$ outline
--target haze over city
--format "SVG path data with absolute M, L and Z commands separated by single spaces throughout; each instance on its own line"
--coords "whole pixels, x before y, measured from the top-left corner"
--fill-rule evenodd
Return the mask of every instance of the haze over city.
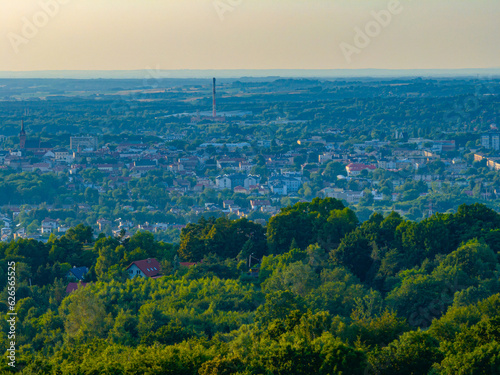
M 0 71 L 77 70 L 207 69 L 435 69 L 500 68 L 500 51 L 498 44 L 500 4 L 498 0 L 471 1 L 439 0 L 401 1 L 305 0 L 183 0 L 150 1 L 124 0 L 59 0 L 0 0 L 0 35 Z M 373 13 L 386 10 L 391 6 L 398 10 L 379 30 L 372 24 L 372 36 L 365 46 L 347 58 L 340 44 L 346 43 L 356 48 L 355 40 L 356 28 L 362 30 L 374 20 Z

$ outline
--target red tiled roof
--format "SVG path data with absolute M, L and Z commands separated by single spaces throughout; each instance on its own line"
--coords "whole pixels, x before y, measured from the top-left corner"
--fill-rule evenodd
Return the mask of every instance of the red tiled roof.
M 185 267 L 189 267 L 193 266 L 197 264 L 196 262 L 180 262 L 180 265 Z
M 360 163 L 349 163 L 351 164 L 347 165 L 347 168 L 352 171 L 360 171 L 364 169 L 369 169 L 373 170 L 377 168 L 376 167 L 372 165 L 367 165 Z
M 148 259 L 136 261 L 131 263 L 127 268 L 128 269 L 134 264 L 148 277 L 158 276 L 160 273 L 161 267 L 159 262 L 154 258 L 148 258 Z
M 69 283 L 66 289 L 66 294 L 68 294 L 76 290 L 80 287 L 84 287 L 89 283 L 80 283 L 80 286 L 79 283 Z

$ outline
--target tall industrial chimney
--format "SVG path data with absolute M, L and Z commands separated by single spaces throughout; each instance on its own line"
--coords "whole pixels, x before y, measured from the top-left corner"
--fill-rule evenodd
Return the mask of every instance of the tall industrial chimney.
M 215 119 L 216 115 L 216 78 L 213 78 L 213 116 Z

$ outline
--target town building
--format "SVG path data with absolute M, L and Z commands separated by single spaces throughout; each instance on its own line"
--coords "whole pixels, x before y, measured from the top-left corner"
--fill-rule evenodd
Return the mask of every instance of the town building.
M 42 234 L 49 234 L 53 233 L 54 229 L 55 231 L 57 227 L 57 220 L 55 220 L 50 218 L 46 218 L 42 221 L 41 230 Z
M 360 175 L 363 170 L 365 170 L 372 171 L 376 169 L 376 167 L 372 165 L 367 165 L 360 163 L 351 163 L 346 166 L 346 170 L 348 174 L 349 177 L 353 176 L 357 176 Z

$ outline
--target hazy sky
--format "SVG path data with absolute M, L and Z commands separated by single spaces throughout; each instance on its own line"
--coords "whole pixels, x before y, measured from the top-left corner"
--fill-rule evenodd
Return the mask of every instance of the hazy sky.
M 404 0 L 384 26 L 376 26 L 372 13 L 388 9 L 394 0 L 104 0 L 0 0 L 0 71 L 47 70 L 104 70 L 163 69 L 338 69 L 369 68 L 392 69 L 481 68 L 500 67 L 500 0 Z M 355 42 L 356 30 L 365 30 L 367 25 L 371 38 Z

